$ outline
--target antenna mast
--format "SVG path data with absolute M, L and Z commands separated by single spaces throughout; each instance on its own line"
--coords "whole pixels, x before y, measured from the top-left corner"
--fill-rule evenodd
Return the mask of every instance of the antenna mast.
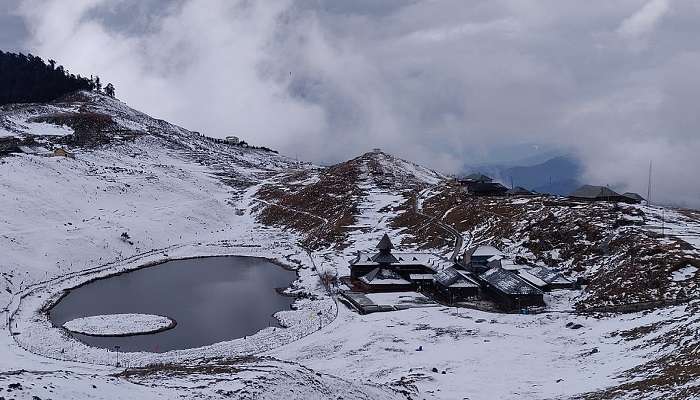
M 647 200 L 647 204 L 650 205 L 651 205 L 651 189 L 652 165 L 652 161 L 650 160 L 649 166 L 648 183 Z

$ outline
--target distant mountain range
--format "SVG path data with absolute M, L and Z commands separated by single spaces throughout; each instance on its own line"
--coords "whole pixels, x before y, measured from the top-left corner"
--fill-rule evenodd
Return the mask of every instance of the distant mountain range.
M 580 179 L 582 168 L 581 164 L 575 157 L 568 155 L 554 157 L 535 165 L 521 166 L 501 166 L 497 165 L 474 167 L 469 168 L 464 172 L 482 172 L 500 181 L 509 187 L 514 186 L 519 186 L 539 192 L 560 195 L 567 195 L 581 185 Z

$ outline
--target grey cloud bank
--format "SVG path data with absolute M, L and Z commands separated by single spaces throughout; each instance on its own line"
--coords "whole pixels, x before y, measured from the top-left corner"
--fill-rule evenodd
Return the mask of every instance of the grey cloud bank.
M 691 0 L 545 1 L 490 0 L 486 1 L 285 1 L 263 2 L 211 0 L 195 1 L 78 0 L 74 1 L 17 1 L 1 19 L 13 22 L 0 34 L 1 43 L 59 61 L 77 73 L 99 72 L 104 80 L 116 83 L 120 99 L 148 113 L 217 137 L 236 133 L 254 143 L 272 146 L 287 154 L 320 162 L 336 162 L 376 146 L 446 172 L 456 172 L 464 165 L 498 160 L 506 149 L 535 145 L 578 155 L 585 165 L 585 179 L 594 184 L 610 184 L 645 194 L 648 162 L 654 160 L 655 200 L 700 207 L 700 149 L 698 101 L 700 70 L 700 3 Z

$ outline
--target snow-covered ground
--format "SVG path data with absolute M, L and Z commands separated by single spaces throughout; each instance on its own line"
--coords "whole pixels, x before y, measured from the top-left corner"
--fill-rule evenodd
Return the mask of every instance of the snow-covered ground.
M 494 399 L 541 399 L 566 397 L 623 382 L 616 375 L 645 361 L 650 349 L 634 348 L 639 342 L 626 342 L 617 337 L 611 337 L 611 333 L 680 315 L 683 308 L 668 309 L 645 314 L 633 314 L 609 318 L 587 317 L 564 312 L 554 312 L 532 315 L 495 314 L 473 310 L 440 307 L 436 308 L 416 308 L 386 313 L 377 313 L 361 316 L 341 307 L 338 319 L 321 332 L 269 353 L 273 356 L 298 362 L 310 367 L 349 377 L 356 380 L 377 382 L 392 386 L 401 383 L 414 386 L 422 398 L 487 400 Z M 566 328 L 568 322 L 583 325 L 578 329 Z
M 168 317 L 156 315 L 128 313 L 129 314 L 115 314 L 99 315 L 77 318 L 66 322 L 63 327 L 72 332 L 95 336 L 118 336 L 151 333 L 161 331 L 173 328 L 177 322 Z
M 272 372 L 255 372 L 235 378 L 237 385 L 213 384 L 205 389 L 193 384 L 191 389 L 181 389 L 182 377 L 168 389 L 168 380 L 164 376 L 155 389 L 148 383 L 130 384 L 106 375 L 114 372 L 115 353 L 87 346 L 65 335 L 60 328 L 53 327 L 43 310 L 60 298 L 64 290 L 95 278 L 175 258 L 211 255 L 246 255 L 270 258 L 298 269 L 299 286 L 317 286 L 307 254 L 297 246 L 295 234 L 258 225 L 253 214 L 255 184 L 264 180 L 270 173 L 292 165 L 292 161 L 269 152 L 241 149 L 209 142 L 193 134 L 135 112 L 112 100 L 99 98 L 96 107 L 126 121 L 129 128 L 149 131 L 160 129 L 158 136 L 145 135 L 130 141 L 119 141 L 93 149 L 70 148 L 76 159 L 16 155 L 0 159 L 0 254 L 2 321 L 3 333 L 0 344 L 0 373 L 0 380 L 20 377 L 25 391 L 15 389 L 16 397 L 38 395 L 59 398 L 171 398 L 184 392 L 193 396 L 226 397 L 228 392 L 245 393 L 264 388 L 275 391 L 276 382 L 289 382 L 290 373 L 318 380 L 319 387 L 309 389 L 309 394 L 319 389 L 329 395 L 346 391 L 368 398 L 393 396 L 392 392 L 372 389 L 371 385 L 349 383 L 333 377 L 319 377 L 300 366 L 277 361 L 278 368 L 264 366 L 270 361 L 250 364 Z M 235 357 L 256 354 L 312 333 L 336 317 L 336 305 L 332 299 L 320 293 L 315 301 L 299 299 L 294 310 L 280 312 L 276 315 L 285 328 L 267 328 L 248 338 L 208 346 L 204 349 L 159 354 L 141 353 L 123 353 L 119 355 L 121 365 L 134 366 L 157 362 L 182 362 L 209 357 Z M 268 382 L 253 389 L 249 380 L 258 375 Z M 56 383 L 46 389 L 36 382 L 42 380 Z M 33 372 L 12 373 L 20 369 Z
M 277 154 L 212 143 L 181 128 L 153 120 L 111 99 L 92 98 L 90 108 L 113 116 L 120 126 L 145 133 L 130 141 L 114 141 L 96 148 L 69 148 L 75 159 L 19 155 L 0 158 L 0 322 L 0 398 L 118 399 L 187 398 L 387 399 L 410 398 L 461 399 L 524 399 L 565 398 L 618 385 L 624 381 L 623 372 L 674 351 L 675 346 L 653 341 L 669 333 L 686 317 L 684 306 L 626 315 L 578 315 L 572 310 L 579 291 L 558 291 L 546 296 L 547 312 L 533 315 L 500 314 L 435 306 L 366 315 L 357 314 L 327 295 L 316 274 L 328 270 L 347 275 L 349 261 L 358 250 L 371 250 L 384 232 L 391 232 L 397 245 L 405 233 L 389 224 L 409 195 L 405 187 L 394 188 L 372 175 L 379 167 L 388 177 L 408 176 L 418 190 L 417 207 L 434 192 L 427 188 L 444 178 L 427 169 L 380 154 L 367 158 L 358 184 L 364 194 L 358 201 L 356 223 L 346 226 L 349 246 L 310 251 L 299 244 L 301 234 L 283 227 L 264 226 L 256 218 L 261 205 L 272 206 L 269 200 L 257 199 L 259 189 L 281 173 L 300 166 Z M 64 290 L 93 279 L 172 259 L 213 255 L 244 255 L 268 258 L 296 269 L 299 276 L 289 293 L 304 293 L 293 309 L 275 314 L 285 328 L 267 328 L 254 335 L 200 348 L 158 353 L 116 353 L 83 345 L 52 325 L 43 310 L 62 296 Z M 419 295 L 370 294 L 376 303 L 423 303 Z M 688 222 L 664 227 L 693 241 L 697 232 Z M 21 135 L 30 134 L 32 128 L 16 119 L 38 115 L 24 109 L 0 117 L 28 128 Z M 691 265 L 676 271 L 670 279 L 683 280 L 696 274 Z M 74 104 L 48 106 L 49 112 L 76 110 Z M 310 173 L 300 185 L 315 183 L 319 176 Z M 330 223 L 325 216 L 307 213 L 304 217 Z M 480 232 L 460 232 L 469 241 Z M 451 247 L 433 250 L 449 255 Z M 130 370 L 114 367 L 117 359 Z M 654 397 L 654 393 L 637 393 L 638 397 Z M 621 332 L 648 332 L 636 336 Z

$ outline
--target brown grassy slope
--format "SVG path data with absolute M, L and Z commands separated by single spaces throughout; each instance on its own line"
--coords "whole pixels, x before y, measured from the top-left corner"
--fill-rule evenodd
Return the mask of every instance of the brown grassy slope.
M 281 226 L 295 230 L 304 235 L 303 244 L 311 248 L 342 246 L 348 235 L 343 227 L 355 223 L 355 214 L 357 214 L 357 205 L 363 192 L 357 185 L 361 172 L 357 163 L 348 162 L 336 165 L 320 171 L 317 182 L 306 185 L 298 184 L 302 180 L 309 177 L 297 172 L 292 172 L 296 177 L 286 174 L 274 183 L 262 187 L 258 194 L 263 199 L 280 206 L 266 206 L 262 208 L 258 218 L 260 222 L 269 225 Z M 317 216 L 317 218 L 295 211 L 302 211 Z M 329 221 L 325 224 L 322 218 Z
M 394 218 L 391 222 L 392 227 L 400 229 L 402 233 L 406 235 L 402 240 L 402 245 L 424 250 L 443 249 L 453 245 L 453 237 L 432 220 L 435 220 L 425 214 L 416 212 L 416 201 L 417 191 L 406 192 L 405 198 L 407 199 L 404 203 L 392 210 L 399 213 L 398 217 Z
M 311 248 L 330 247 L 341 249 L 348 245 L 348 226 L 356 224 L 357 220 L 356 216 L 360 213 L 358 206 L 367 194 L 366 187 L 373 187 L 407 197 L 412 193 L 428 186 L 422 179 L 433 172 L 394 157 L 385 153 L 367 153 L 356 158 L 315 172 L 305 172 L 293 171 L 282 175 L 269 184 L 262 187 L 258 194 L 260 198 L 279 206 L 263 206 L 259 215 L 260 222 L 270 225 L 281 226 L 295 230 L 304 235 L 303 243 Z M 297 211 L 302 211 L 326 219 L 328 223 Z M 314 173 L 318 175 L 316 180 L 311 183 L 307 183 Z

